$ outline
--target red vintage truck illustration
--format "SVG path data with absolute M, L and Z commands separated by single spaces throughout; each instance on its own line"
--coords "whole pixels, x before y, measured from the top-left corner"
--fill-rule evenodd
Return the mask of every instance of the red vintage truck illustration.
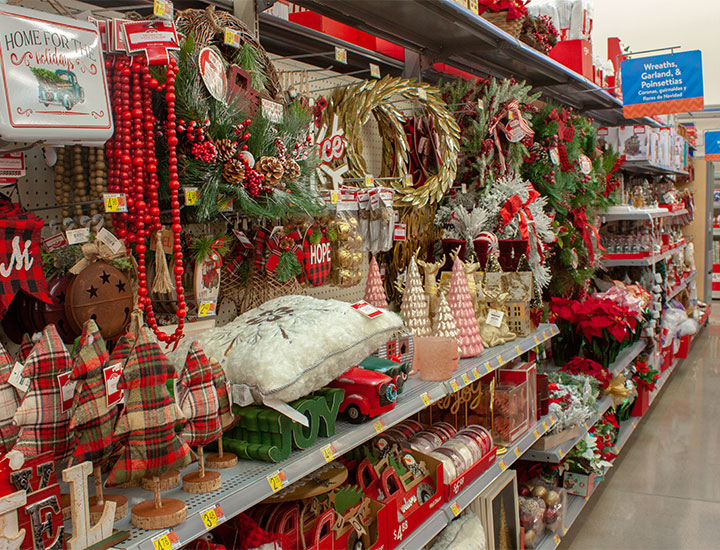
M 51 104 L 59 104 L 69 111 L 77 104 L 85 102 L 85 93 L 83 88 L 79 84 L 76 76 L 74 72 L 64 69 L 58 69 L 53 71 L 32 66 L 31 71 L 38 81 L 38 101 L 47 107 Z

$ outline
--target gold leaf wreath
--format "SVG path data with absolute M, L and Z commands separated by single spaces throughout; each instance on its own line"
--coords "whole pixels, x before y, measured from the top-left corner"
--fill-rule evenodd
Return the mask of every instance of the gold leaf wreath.
M 364 178 L 367 173 L 367 167 L 363 154 L 362 129 L 372 115 L 376 119 L 383 143 L 382 169 L 380 177 L 398 178 L 390 183 L 396 192 L 395 205 L 415 207 L 438 203 L 452 184 L 456 175 L 460 130 L 453 116 L 440 97 L 440 91 L 426 83 L 418 83 L 413 80 L 385 76 L 382 80 L 363 81 L 336 89 L 330 99 L 323 115 L 326 124 L 331 123 L 333 115 L 337 114 L 347 142 L 347 160 L 350 177 Z M 417 188 L 404 184 L 407 173 L 409 144 L 403 127 L 406 117 L 394 105 L 393 100 L 398 97 L 421 104 L 428 113 L 434 116 L 440 142 L 440 154 L 441 162 L 438 173 L 427 179 L 424 185 Z

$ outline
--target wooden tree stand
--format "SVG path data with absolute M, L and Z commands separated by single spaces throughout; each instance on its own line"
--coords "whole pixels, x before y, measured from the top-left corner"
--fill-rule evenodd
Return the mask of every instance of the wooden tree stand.
M 208 468 L 216 469 L 220 469 L 232 467 L 236 465 L 238 461 L 238 457 L 234 453 L 228 452 L 224 452 L 223 449 L 222 437 L 217 441 L 218 445 L 218 453 L 213 453 L 207 456 L 205 460 L 205 463 Z
M 149 530 L 156 529 L 160 529 L 173 527 L 183 522 L 187 517 L 187 508 L 184 502 L 176 499 L 162 499 L 160 493 L 160 478 L 156 476 L 151 479 L 156 497 L 152 500 L 145 501 L 133 506 L 131 513 L 131 523 L 136 527 Z
M 219 489 L 222 483 L 221 476 L 218 472 L 205 470 L 203 448 L 199 446 L 198 451 L 198 458 L 199 468 L 197 472 L 192 472 L 183 476 L 183 490 L 192 493 L 207 493 Z
M 150 476 L 142 478 L 141 484 L 144 489 L 154 491 L 154 479 L 159 479 L 159 491 L 167 491 L 176 488 L 180 486 L 180 472 L 174 469 L 168 471 L 157 477 L 150 477 Z
M 113 494 L 105 494 L 103 504 L 99 504 L 96 496 L 90 497 L 89 502 L 90 523 L 94 524 L 99 520 L 102 514 L 104 506 L 104 501 L 114 501 L 116 504 L 116 508 L 114 516 L 114 520 L 117 521 L 124 518 L 128 515 L 129 511 L 128 499 L 125 496 Z

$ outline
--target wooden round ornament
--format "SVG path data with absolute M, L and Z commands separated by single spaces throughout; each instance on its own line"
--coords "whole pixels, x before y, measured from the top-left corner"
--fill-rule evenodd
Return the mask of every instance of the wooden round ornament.
M 131 285 L 126 275 L 109 263 L 102 261 L 92 263 L 76 276 L 68 288 L 65 309 L 69 322 L 79 331 L 87 320 L 94 319 L 98 326 L 102 335 L 106 340 L 111 339 L 121 334 L 129 322 L 134 300 Z
M 180 486 L 180 475 L 179 470 L 169 470 L 159 476 L 159 482 L 158 489 L 161 491 L 167 491 L 176 488 Z M 141 484 L 143 488 L 150 491 L 154 490 L 154 478 L 151 476 L 147 476 L 142 479 Z
M 157 506 L 155 500 L 151 500 L 145 501 L 133 506 L 131 514 L 131 523 L 136 527 L 149 530 L 156 529 L 160 529 L 173 527 L 183 522 L 187 517 L 187 508 L 184 502 L 176 499 L 162 499 L 161 506 Z

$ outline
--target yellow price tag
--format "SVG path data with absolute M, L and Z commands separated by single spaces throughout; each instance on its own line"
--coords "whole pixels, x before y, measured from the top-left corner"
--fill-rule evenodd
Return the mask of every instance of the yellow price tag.
M 485 368 L 488 373 L 492 371 L 492 367 L 490 362 L 486 362 L 484 366 L 485 366 Z
M 468 385 L 472 382 L 467 374 L 463 374 L 461 377 L 461 378 L 465 385 Z
M 421 397 L 422 401 L 425 406 L 429 406 L 431 403 L 431 398 L 429 393 L 426 392 L 421 395 Z
M 179 542 L 178 538 L 176 533 L 172 530 L 162 533 L 151 540 L 152 544 L 155 550 L 171 550 L 175 544 Z
M 479 14 L 479 9 L 478 0 L 469 0 L 468 2 L 468 6 L 471 11 L 476 14 Z
M 461 512 L 458 504 L 456 503 L 455 503 L 451 505 L 451 510 L 453 513 L 456 518 L 460 513 Z
M 279 491 L 283 488 L 284 481 L 286 481 L 286 477 L 283 471 L 278 471 L 266 477 L 273 493 L 277 493 Z
M 229 28 L 225 28 L 224 39 L 225 44 L 230 45 L 234 47 L 239 48 L 240 36 L 237 32 Z
M 545 340 L 548 338 L 548 335 L 546 331 L 543 331 L 542 335 Z
M 541 344 L 540 343 L 540 341 L 538 337 L 536 335 L 534 338 L 534 343 L 537 345 Z
M 331 462 L 335 459 L 335 455 L 337 451 L 336 447 L 332 444 L 330 444 L 323 448 L 321 452 L 326 462 L 327 463 Z
M 533 435 L 534 433 L 535 440 L 539 439 L 540 435 L 538 431 L 539 430 L 534 430 Z
M 452 380 L 450 383 L 453 392 L 456 392 L 460 390 L 459 385 L 457 381 L 456 380 Z
M 501 365 L 505 363 L 505 361 L 502 355 L 498 355 L 497 360 L 498 360 L 498 364 Z
M 519 449 L 517 448 L 515 448 L 514 451 L 514 453 L 518 459 L 521 455 L 521 453 Z
M 554 416 L 550 416 L 550 421 L 553 425 L 554 424 L 556 419 L 555 420 Z
M 216 302 L 212 302 L 208 301 L 209 302 L 200 302 L 198 309 L 198 317 L 203 317 L 212 316 L 216 314 Z
M 427 100 L 427 91 L 423 88 L 418 88 L 418 95 L 419 99 L 424 101 Z
M 369 66 L 370 70 L 370 74 L 372 78 L 379 78 L 381 77 L 380 73 L 380 69 L 378 65 L 376 64 L 370 63 Z
M 568 530 L 567 527 L 564 526 L 563 529 L 563 535 L 566 535 Z
M 335 49 L 335 57 L 336 61 L 341 62 L 339 63 L 347 64 L 347 50 L 336 46 Z
M 123 212 L 127 212 L 127 208 L 126 197 L 124 193 L 104 193 L 103 196 L 104 207 L 106 212 L 111 213 Z
M 365 177 L 365 185 L 368 186 L 368 187 L 373 185 L 374 183 L 374 178 L 372 175 L 366 174 Z
M 522 355 L 523 352 L 520 346 L 518 345 L 516 345 L 515 348 L 515 350 L 518 355 Z
M 165 15 L 165 1 L 163 0 L 154 0 L 153 12 L 155 16 L 162 17 L 166 16 Z
M 553 539 L 555 544 L 558 545 L 559 545 L 560 541 L 560 539 L 558 535 L 555 535 Z
M 225 212 L 231 212 L 233 209 L 233 199 L 231 199 L 225 202 L 219 202 L 220 211 Z
M 564 458 L 565 454 L 565 452 L 561 449 L 560 448 L 559 453 L 560 457 L 563 458 Z
M 475 380 L 479 379 L 480 377 L 481 376 L 479 371 L 478 368 L 473 368 L 472 371 L 471 371 Z
M 193 206 L 197 204 L 198 200 L 198 188 L 192 187 L 184 187 L 185 205 L 188 206 Z
M 384 422 L 381 420 L 377 420 L 373 422 L 373 426 L 377 434 L 379 434 L 383 432 L 385 428 Z
M 337 191 L 331 191 L 330 194 L 330 200 L 331 204 L 335 204 L 338 203 L 340 195 L 341 194 Z
M 543 429 L 547 431 L 548 427 L 548 424 L 545 422 L 542 423 Z
M 507 466 L 504 460 L 500 462 L 500 467 L 502 472 L 504 472 L 507 468 Z
M 404 182 L 406 186 L 413 186 L 413 178 L 411 174 L 406 174 L 404 178 Z
M 209 530 L 215 527 L 225 519 L 222 509 L 218 504 L 213 507 L 200 512 L 200 516 L 207 530 Z

